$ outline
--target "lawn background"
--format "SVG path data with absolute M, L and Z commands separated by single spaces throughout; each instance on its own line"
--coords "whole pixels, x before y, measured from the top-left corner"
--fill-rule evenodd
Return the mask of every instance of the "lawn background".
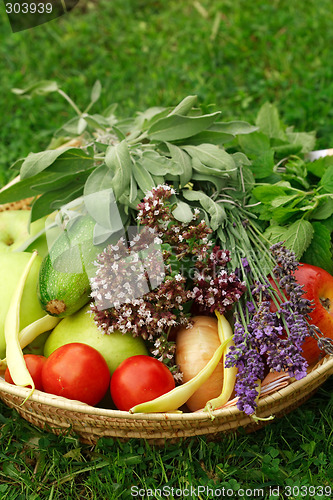
M 190 1 L 119 0 L 92 2 L 81 2 L 73 11 L 60 19 L 24 32 L 12 34 L 3 4 L 0 5 L 0 79 L 2 95 L 0 101 L 0 186 L 5 184 L 14 174 L 7 169 L 16 159 L 45 148 L 55 130 L 74 114 L 65 102 L 56 94 L 24 101 L 10 91 L 14 87 L 22 88 L 41 79 L 54 79 L 82 108 L 88 101 L 92 85 L 98 78 L 103 86 L 103 93 L 93 111 L 100 112 L 110 103 L 118 103 L 118 115 L 126 116 L 154 105 L 174 105 L 187 95 L 197 93 L 201 106 L 208 108 L 212 103 L 223 112 L 223 120 L 240 119 L 252 122 L 261 105 L 267 100 L 277 105 L 284 122 L 300 131 L 317 130 L 317 149 L 333 146 L 333 8 L 331 0 L 286 1 L 280 0 L 248 2 L 244 0 Z M 239 488 L 265 488 L 264 496 L 255 498 L 269 498 L 269 488 L 281 486 L 278 498 L 321 498 L 319 486 L 333 485 L 332 410 L 331 380 L 311 400 L 288 416 L 251 435 L 227 436 L 219 443 L 209 443 L 203 438 L 157 449 L 136 441 L 127 444 L 103 440 L 95 447 L 80 444 L 75 437 L 58 438 L 34 428 L 1 404 L 0 418 L 0 499 L 96 499 L 131 498 L 130 485 L 153 489 L 168 485 L 178 488 L 202 485 L 230 487 L 235 491 Z M 294 487 L 292 496 L 288 497 L 283 489 L 289 484 Z M 317 488 L 314 495 L 303 489 L 311 485 Z

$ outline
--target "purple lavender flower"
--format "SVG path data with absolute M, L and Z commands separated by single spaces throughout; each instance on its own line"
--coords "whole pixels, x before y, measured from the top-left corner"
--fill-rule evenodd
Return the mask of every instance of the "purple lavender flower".
M 302 346 L 309 331 L 307 319 L 311 309 L 311 303 L 302 297 L 303 293 L 302 287 L 297 283 L 293 274 L 298 265 L 294 253 L 287 250 L 281 243 L 272 246 L 271 250 L 276 262 L 273 272 L 280 285 L 290 298 L 284 302 L 280 299 L 280 307 L 274 313 L 271 309 L 271 302 L 273 291 L 268 282 L 256 283 L 252 286 L 252 300 L 246 302 L 242 315 L 243 319 L 241 323 L 237 313 L 236 318 L 234 340 L 235 346 L 231 347 L 226 359 L 226 366 L 236 366 L 238 370 L 235 392 L 239 398 L 237 404 L 238 408 L 248 414 L 255 412 L 257 392 L 257 380 L 263 378 L 265 363 L 269 369 L 280 372 L 285 371 L 292 377 L 300 379 L 306 376 L 308 364 L 302 355 Z
M 262 380 L 264 373 L 264 363 L 260 354 L 256 348 L 252 346 L 257 342 L 251 342 L 252 335 L 238 319 L 234 327 L 234 346 L 230 347 L 225 364 L 226 367 L 237 366 L 238 370 L 236 378 L 235 392 L 238 397 L 237 407 L 247 414 L 254 414 L 258 392 L 255 388 L 258 387 L 258 380 Z

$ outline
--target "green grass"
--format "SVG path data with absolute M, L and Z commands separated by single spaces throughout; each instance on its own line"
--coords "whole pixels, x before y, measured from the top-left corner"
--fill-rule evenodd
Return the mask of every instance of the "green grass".
M 223 488 L 233 490 L 237 498 L 270 498 L 269 489 L 280 489 L 280 495 L 271 497 L 301 499 L 304 495 L 282 496 L 291 488 L 296 493 L 312 486 L 319 492 L 319 486 L 328 487 L 333 484 L 333 469 L 332 464 L 333 400 L 328 381 L 308 402 L 288 415 L 273 422 L 268 426 L 251 434 L 226 435 L 218 442 L 208 442 L 205 437 L 194 438 L 182 443 L 157 447 L 152 446 L 143 441 L 133 440 L 126 443 L 101 438 L 96 446 L 83 445 L 74 437 L 60 437 L 40 431 L 24 421 L 15 412 L 4 407 L 1 419 L 0 438 L 1 444 L 0 487 L 1 499 L 27 499 L 32 500 L 45 499 L 70 500 L 131 498 L 131 491 L 146 490 L 148 499 L 149 490 L 168 489 L 174 488 L 174 494 L 167 498 L 179 498 L 179 489 L 205 487 L 214 490 Z M 240 489 L 258 490 L 258 494 L 236 494 Z M 213 494 L 202 494 L 199 499 L 214 498 Z M 314 499 L 325 498 L 319 495 L 310 495 Z M 164 498 L 157 494 L 154 498 Z
M 68 116 L 68 106 L 56 96 L 39 97 L 29 101 L 22 101 L 10 91 L 12 87 L 23 87 L 40 79 L 55 79 L 79 103 L 84 104 L 88 99 L 90 89 L 96 78 L 101 80 L 105 91 L 95 111 L 102 109 L 110 102 L 118 102 L 120 115 L 124 116 L 152 105 L 172 105 L 188 94 L 197 94 L 202 105 L 216 104 L 223 112 L 225 117 L 252 120 L 263 102 L 269 100 L 277 104 L 285 121 L 300 130 L 317 130 L 320 148 L 332 143 L 333 122 L 332 117 L 333 80 L 332 76 L 331 49 L 333 38 L 333 13 L 330 0 L 300 2 L 296 3 L 285 0 L 267 2 L 260 0 L 250 4 L 246 0 L 202 1 L 161 1 L 101 0 L 96 4 L 88 4 L 84 12 L 77 7 L 68 15 L 37 28 L 13 34 L 3 8 L 0 9 L 0 68 L 2 96 L 0 107 L 0 171 L 2 184 L 8 177 L 8 167 L 13 161 L 29 152 L 45 148 L 52 133 Z
M 245 0 L 189 1 L 101 0 L 97 3 L 83 5 L 62 18 L 28 31 L 12 34 L 2 4 L 0 8 L 0 78 L 2 94 L 0 101 L 0 185 L 5 184 L 12 174 L 8 169 L 12 162 L 30 152 L 45 148 L 54 131 L 73 115 L 67 104 L 58 95 L 22 100 L 10 92 L 13 87 L 24 87 L 41 79 L 54 79 L 79 105 L 88 102 L 90 90 L 96 78 L 102 82 L 103 94 L 95 109 L 99 112 L 112 102 L 117 102 L 120 116 L 125 116 L 149 106 L 175 104 L 188 94 L 197 94 L 203 107 L 214 104 L 224 112 L 224 119 L 241 119 L 252 121 L 261 105 L 267 100 L 276 103 L 285 122 L 299 130 L 318 130 L 318 149 L 333 145 L 333 69 L 331 55 L 333 36 L 333 13 L 331 0 L 296 2 L 281 0 L 249 2 Z M 225 436 L 221 442 L 210 443 L 204 438 L 190 440 L 185 443 L 156 449 L 135 440 L 125 443 L 102 440 L 95 446 L 82 445 L 75 437 L 58 437 L 30 426 L 13 411 L 1 404 L 0 423 L 0 496 L 2 500 L 79 499 L 130 498 L 131 485 L 148 488 L 199 486 L 239 488 L 264 488 L 264 498 L 269 498 L 269 488 L 280 486 L 280 498 L 285 498 L 283 487 L 294 486 L 323 486 L 333 483 L 332 422 L 333 405 L 330 389 L 332 383 L 327 382 L 310 401 L 284 418 L 251 435 Z M 294 495 L 288 498 L 324 498 L 319 495 Z

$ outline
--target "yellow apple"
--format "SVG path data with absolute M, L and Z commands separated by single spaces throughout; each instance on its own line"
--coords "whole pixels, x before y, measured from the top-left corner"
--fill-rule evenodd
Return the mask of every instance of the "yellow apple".
M 96 349 L 102 354 L 108 365 L 111 375 L 123 360 L 131 356 L 138 355 L 147 355 L 148 353 L 145 343 L 141 337 L 134 338 L 130 333 L 124 334 L 117 331 L 109 335 L 101 333 L 97 327 L 92 315 L 89 313 L 90 308 L 89 303 L 77 312 L 61 320 L 48 337 L 45 344 L 44 351 L 44 355 L 47 357 L 57 348 L 65 344 L 76 342 L 87 344 Z
M 31 256 L 29 252 L 0 252 L 0 344 L 0 358 L 6 357 L 6 349 L 4 331 L 4 325 L 6 316 L 12 296 L 18 284 L 20 278 Z M 41 257 L 37 256 L 29 273 L 22 297 L 20 316 L 20 327 L 21 329 L 45 315 L 45 313 L 41 307 L 37 295 L 37 285 L 40 265 L 42 261 Z
M 0 251 L 14 251 L 21 250 L 22 245 L 26 244 L 30 239 L 38 234 L 45 227 L 45 217 L 31 223 L 30 228 L 29 229 L 30 210 L 12 210 L 0 212 Z M 46 237 L 43 233 L 34 241 L 24 249 L 29 252 L 36 250 L 43 257 L 48 253 Z

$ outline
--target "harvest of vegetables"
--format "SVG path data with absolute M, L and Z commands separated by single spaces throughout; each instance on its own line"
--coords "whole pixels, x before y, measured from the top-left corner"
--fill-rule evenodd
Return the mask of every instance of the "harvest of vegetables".
M 309 153 L 315 149 L 315 133 L 299 133 L 283 124 L 274 105 L 267 103 L 260 109 L 255 125 L 240 121 L 223 122 L 221 111 L 202 112 L 195 96 L 188 96 L 174 108 L 151 108 L 131 118 L 119 119 L 113 104 L 102 114 L 89 113 L 103 89 L 97 81 L 91 92 L 91 101 L 83 112 L 65 95 L 77 114 L 57 132 L 47 150 L 19 159 L 13 166 L 20 178 L 0 192 L 0 205 L 32 198 L 29 210 L 15 211 L 33 226 L 39 221 L 41 229 L 24 235 L 11 249 L 12 242 L 0 249 L 0 267 L 10 275 L 6 259 L 28 255 L 0 318 L 1 369 L 7 369 L 6 380 L 35 392 L 34 375 L 24 363 L 25 355 L 44 357 L 37 373 L 46 392 L 93 404 L 109 405 L 132 413 L 203 412 L 209 416 L 232 400 L 240 411 L 255 417 L 263 380 L 270 373 L 301 380 L 320 359 L 333 353 L 333 260 L 331 236 L 333 229 L 333 155 L 311 160 Z M 26 89 L 13 89 L 18 95 L 64 93 L 55 82 L 45 81 Z M 34 249 L 47 248 L 33 275 L 30 266 L 36 265 Z M 22 301 L 38 301 L 33 315 Z M 36 287 L 25 293 L 29 278 Z M 61 362 L 61 354 L 71 361 Z M 79 378 L 90 381 L 79 385 Z

